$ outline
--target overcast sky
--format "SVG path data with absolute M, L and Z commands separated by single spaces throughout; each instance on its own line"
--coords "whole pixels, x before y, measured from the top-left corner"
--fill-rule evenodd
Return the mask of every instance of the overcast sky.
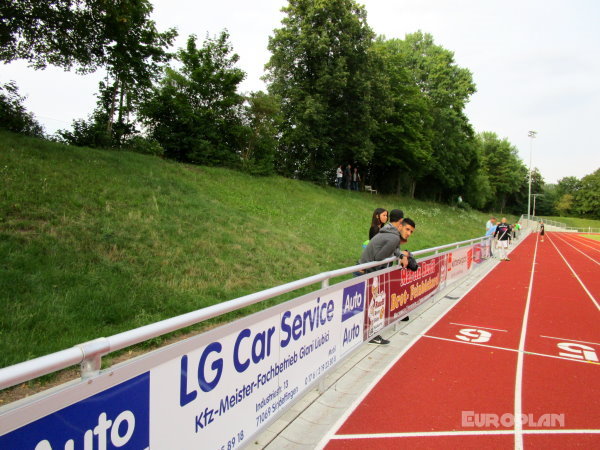
M 583 177 L 600 167 L 600 147 L 595 128 L 600 122 L 600 3 L 596 0 L 454 0 L 359 0 L 367 9 L 369 24 L 375 33 L 398 39 L 418 30 L 432 34 L 436 44 L 454 52 L 456 63 L 472 72 L 477 91 L 472 97 L 466 112 L 476 132 L 493 131 L 516 146 L 524 163 L 528 167 L 531 148 L 534 167 L 539 168 L 546 182 L 553 183 L 565 176 Z M 192 0 L 151 0 L 154 6 L 153 17 L 160 31 L 175 26 L 179 32 L 176 47 L 182 47 L 189 34 L 196 34 L 202 41 L 208 32 L 212 37 L 227 28 L 234 50 L 240 57 L 239 66 L 248 74 L 241 91 L 248 92 L 266 88 L 260 79 L 269 56 L 267 45 L 272 30 L 279 27 L 283 16 L 279 9 L 288 2 L 281 0 L 222 0 L 215 2 Z M 73 119 L 86 118 L 94 107 L 100 73 L 85 77 L 53 68 L 35 72 L 22 62 L 1 66 L 0 82 L 16 80 L 21 93 L 28 96 L 26 104 L 50 134 L 60 128 L 69 128 Z M 529 129 L 539 132 L 535 141 L 527 137 Z

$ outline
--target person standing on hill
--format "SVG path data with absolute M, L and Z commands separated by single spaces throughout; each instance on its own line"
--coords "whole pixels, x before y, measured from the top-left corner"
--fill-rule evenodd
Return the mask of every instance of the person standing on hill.
M 357 191 L 359 190 L 359 184 L 361 180 L 357 167 L 355 167 L 353 172 L 352 175 L 352 190 Z
M 352 173 L 351 166 L 352 165 L 348 164 L 344 172 L 344 180 L 346 189 L 350 190 L 351 188 L 351 183 Z
M 507 218 L 502 218 L 501 223 L 497 226 L 493 236 L 497 241 L 497 247 L 499 250 L 498 254 L 501 261 L 511 261 L 507 256 L 507 250 L 510 237 L 510 226 L 507 222 Z
M 343 175 L 342 165 L 339 165 L 336 171 L 336 186 L 337 188 L 341 188 L 342 185 Z

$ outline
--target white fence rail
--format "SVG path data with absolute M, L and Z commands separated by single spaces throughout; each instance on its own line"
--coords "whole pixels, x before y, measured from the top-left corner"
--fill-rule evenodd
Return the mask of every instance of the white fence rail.
M 547 231 L 563 231 L 567 232 L 588 233 L 590 234 L 595 233 L 600 233 L 600 228 L 591 227 L 570 227 L 564 223 L 551 220 L 536 216 L 530 216 L 529 223 L 526 215 L 522 215 L 519 221 L 523 224 L 525 223 L 529 225 L 532 229 L 539 226 L 540 223 L 543 222 Z
M 323 273 L 285 284 L 178 316 L 107 337 L 102 337 L 58 352 L 0 369 L 0 390 L 76 365 L 81 363 L 81 375 L 84 380 L 98 373 L 101 367 L 101 357 L 125 348 L 204 321 L 292 291 L 318 283 L 324 287 L 328 287 L 331 279 L 394 261 L 398 258 L 392 257 L 382 261 L 353 266 Z M 484 241 L 487 237 L 482 237 L 413 252 L 415 257 L 438 253 L 445 250 Z

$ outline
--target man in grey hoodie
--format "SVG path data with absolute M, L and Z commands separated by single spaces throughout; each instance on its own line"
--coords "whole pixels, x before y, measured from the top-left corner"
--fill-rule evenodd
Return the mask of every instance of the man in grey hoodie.
M 390 212 L 390 221 L 380 229 L 379 233 L 372 238 L 363 252 L 358 264 L 363 264 L 368 262 L 379 261 L 394 256 L 400 257 L 399 264 L 405 267 L 408 263 L 408 252 L 399 250 L 401 241 L 406 242 L 415 229 L 415 222 L 408 218 L 403 220 L 403 211 L 395 209 Z M 371 272 L 385 268 L 385 266 L 376 266 L 365 271 L 366 273 Z
M 403 211 L 395 209 L 390 212 L 390 222 L 382 227 L 379 232 L 372 238 L 367 246 L 363 251 L 359 263 L 360 264 L 376 261 L 381 261 L 394 255 L 400 258 L 398 264 L 404 268 L 408 265 L 408 261 L 409 252 L 400 250 L 400 244 L 407 242 L 414 231 L 416 226 L 413 220 L 409 218 L 403 219 Z M 369 341 L 375 344 L 389 344 L 390 341 L 385 339 L 382 336 L 378 335 Z M 365 270 L 365 274 L 371 272 L 383 269 L 387 265 L 381 265 Z M 408 320 L 407 316 L 404 320 Z

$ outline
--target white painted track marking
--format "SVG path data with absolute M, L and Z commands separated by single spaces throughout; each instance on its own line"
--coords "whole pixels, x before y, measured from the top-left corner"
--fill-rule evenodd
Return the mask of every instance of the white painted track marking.
M 595 259 L 574 246 L 566 240 L 557 235 L 554 237 L 556 237 L 566 244 L 568 245 L 589 259 L 593 262 L 598 265 L 600 265 L 600 262 Z
M 577 340 L 566 338 L 555 337 L 540 335 L 540 337 L 557 340 L 564 341 L 576 342 L 581 343 L 595 345 L 599 345 L 600 347 L 600 343 L 598 343 L 586 341 Z
M 485 327 L 477 325 L 472 325 L 449 322 L 453 325 L 463 326 L 480 329 L 490 330 L 504 332 L 508 332 L 508 330 L 497 329 L 495 328 Z
M 462 436 L 495 435 L 509 435 L 515 432 L 510 430 L 486 430 L 464 431 L 430 432 L 416 432 L 394 433 L 364 434 L 336 435 L 330 439 L 334 440 L 371 439 L 376 438 L 391 438 L 414 437 L 439 437 Z M 539 430 L 530 429 L 523 430 L 523 434 L 600 434 L 600 429 L 541 429 Z
M 600 241 L 599 241 L 592 239 L 587 238 L 580 235 L 569 235 L 568 239 L 591 249 L 595 251 L 600 252 Z
M 524 353 L 526 333 L 532 294 L 538 244 L 538 238 L 536 235 L 536 240 L 532 262 L 530 279 L 526 303 L 523 319 L 517 361 L 515 386 L 514 417 L 521 417 L 522 413 L 522 389 L 523 375 Z M 515 450 L 523 450 L 523 427 L 521 421 L 515 421 Z
M 548 236 L 549 240 L 555 248 L 569 269 L 578 281 L 589 297 L 593 302 L 598 310 L 600 311 L 600 306 L 594 297 L 582 281 L 569 263 L 560 251 L 552 239 Z
M 519 350 L 511 348 L 490 345 L 478 343 L 468 342 L 463 341 L 459 340 L 428 335 L 422 335 L 422 337 L 456 343 L 461 344 L 470 345 L 505 351 L 514 352 L 519 352 Z M 556 359 L 573 362 L 577 362 L 590 363 L 589 361 L 581 361 L 570 358 L 561 357 L 559 356 L 535 352 L 528 351 L 524 351 L 521 353 L 534 356 L 538 356 Z M 595 363 L 591 363 L 600 365 L 600 363 Z

